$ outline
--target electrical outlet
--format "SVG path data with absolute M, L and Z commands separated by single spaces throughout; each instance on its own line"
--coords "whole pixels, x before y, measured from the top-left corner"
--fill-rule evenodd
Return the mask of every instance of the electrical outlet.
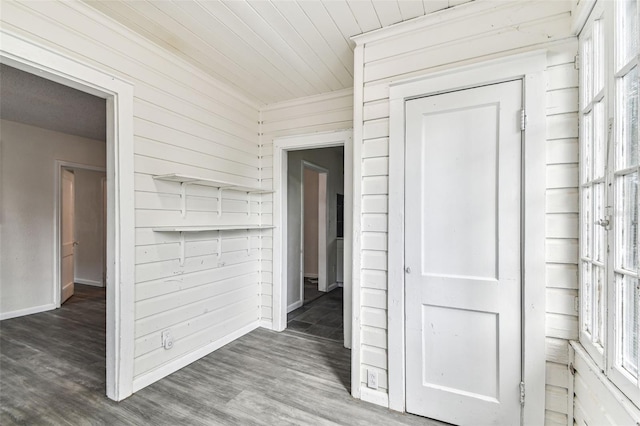
M 161 333 L 162 345 L 166 350 L 168 350 L 172 348 L 174 343 L 172 334 L 171 334 L 170 330 L 166 330 Z
M 371 369 L 367 369 L 367 386 L 372 389 L 378 389 L 378 375 L 376 370 Z

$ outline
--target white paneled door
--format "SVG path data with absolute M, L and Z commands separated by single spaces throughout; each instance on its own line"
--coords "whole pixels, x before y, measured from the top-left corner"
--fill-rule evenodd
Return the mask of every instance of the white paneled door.
M 406 104 L 406 199 L 405 203 L 406 319 L 406 407 L 408 412 L 460 425 L 520 425 L 521 373 L 521 209 L 522 81 L 516 80 L 410 100 Z
M 62 169 L 61 206 L 61 243 L 62 251 L 61 266 L 61 303 L 63 303 L 73 295 L 74 291 L 74 254 L 76 242 L 75 239 L 75 211 L 74 207 L 75 201 L 75 176 L 73 171 L 66 169 Z

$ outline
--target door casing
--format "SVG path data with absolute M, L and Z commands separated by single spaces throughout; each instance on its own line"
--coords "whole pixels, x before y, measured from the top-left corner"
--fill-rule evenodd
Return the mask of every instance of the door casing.
M 134 352 L 134 269 L 135 265 L 134 218 L 133 85 L 117 76 L 108 74 L 85 62 L 62 51 L 41 45 L 25 36 L 11 31 L 6 28 L 0 28 L 2 43 L 0 47 L 0 62 L 13 67 L 91 94 L 106 99 L 107 129 L 106 141 L 107 161 L 107 196 L 109 208 L 107 212 L 107 260 L 106 393 L 109 398 L 118 401 L 132 395 Z M 54 267 L 52 277 L 59 277 L 59 244 L 54 247 L 53 261 Z M 52 301 L 55 306 L 59 303 L 60 294 L 58 287 L 52 285 Z M 54 228 L 58 220 L 57 216 L 54 221 Z M 56 186 L 59 180 L 54 179 Z
M 327 237 L 327 201 L 326 194 L 329 171 L 328 170 L 309 161 L 303 160 L 301 164 L 302 169 L 301 174 L 303 177 L 301 184 L 301 247 L 304 251 L 305 246 L 304 237 L 305 232 L 304 228 L 305 224 L 304 197 L 305 192 L 304 171 L 306 169 L 312 170 L 318 174 L 319 189 L 318 206 L 318 226 L 317 230 L 318 236 L 318 255 L 317 259 L 318 265 L 318 289 L 321 291 L 328 291 L 329 284 L 327 274 L 327 256 L 328 248 L 326 243 Z M 303 282 L 304 280 L 304 252 L 301 255 L 301 267 L 303 278 L 301 281 L 301 299 L 304 300 Z M 322 187 L 324 187 L 324 198 L 323 196 Z
M 106 168 L 84 164 L 59 160 L 55 160 L 54 193 L 54 210 L 53 214 L 54 220 L 54 253 L 56 256 L 54 263 L 60 272 L 54 276 L 53 285 L 54 300 L 58 309 L 61 305 L 60 297 L 62 287 L 61 276 L 61 262 L 62 256 L 58 248 L 60 247 L 61 241 L 62 215 L 61 197 L 62 173 L 62 169 L 78 169 L 101 172 L 106 172 Z M 105 238 L 111 230 L 107 230 L 107 219 L 109 208 L 106 197 L 103 196 L 105 203 L 102 209 L 107 213 L 102 220 L 105 230 Z M 104 258 L 107 255 L 106 244 L 106 237 L 105 239 L 105 249 L 103 253 Z M 107 271 L 105 265 L 105 277 Z
M 522 247 L 523 286 L 522 291 L 522 346 L 523 380 L 525 384 L 525 400 L 522 425 L 544 424 L 545 390 L 545 365 L 545 274 L 545 161 L 546 151 L 545 86 L 546 50 L 530 52 L 465 66 L 393 83 L 390 87 L 389 196 L 388 307 L 388 347 L 398 349 L 388 352 L 389 408 L 399 411 L 405 411 L 406 390 L 405 385 L 405 327 L 404 266 L 405 135 L 405 102 L 410 99 L 521 78 L 524 84 L 524 108 L 526 112 L 526 127 L 523 133 L 522 169 L 523 173 L 522 192 L 523 202 Z
M 261 326 L 279 331 L 286 329 L 287 319 L 287 268 L 285 267 L 287 259 L 287 156 L 289 151 L 331 147 L 344 146 L 344 195 L 345 203 L 344 254 L 344 299 L 343 303 L 344 323 L 344 346 L 350 348 L 357 333 L 352 333 L 352 329 L 358 331 L 359 325 L 352 309 L 353 303 L 351 298 L 355 296 L 352 284 L 352 271 L 350 267 L 352 260 L 352 247 L 354 243 L 352 237 L 354 207 L 352 194 L 355 189 L 353 183 L 353 133 L 351 129 L 339 131 L 290 136 L 275 139 L 273 161 L 274 215 L 273 222 L 275 226 L 273 233 L 273 279 L 272 314 L 273 318 L 271 322 L 262 321 Z M 352 351 L 352 374 L 360 368 L 358 364 L 353 362 L 353 353 L 357 351 Z
M 62 168 L 60 172 L 59 223 L 60 249 L 60 275 L 59 279 L 60 291 L 60 302 L 57 308 L 73 295 L 74 291 L 75 271 L 75 247 L 77 243 L 75 232 L 75 174 L 72 168 Z M 71 240 L 71 255 L 65 246 L 69 244 L 69 234 L 70 230 L 72 235 Z M 65 186 L 65 180 L 71 179 L 71 187 L 70 189 Z M 71 263 L 65 262 L 65 259 L 71 257 Z M 70 277 L 70 284 L 66 282 Z

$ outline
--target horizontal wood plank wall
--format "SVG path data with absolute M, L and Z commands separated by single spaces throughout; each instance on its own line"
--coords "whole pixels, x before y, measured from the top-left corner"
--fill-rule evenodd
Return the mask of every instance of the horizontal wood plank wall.
M 261 155 L 262 183 L 264 188 L 271 188 L 273 184 L 273 140 L 279 137 L 349 129 L 353 127 L 353 89 L 346 89 L 316 96 L 268 105 L 261 110 Z M 261 266 L 262 273 L 260 294 L 261 308 L 261 325 L 271 329 L 273 318 L 273 302 L 272 297 L 273 247 L 271 239 L 264 239 L 262 247 Z M 272 223 L 273 204 L 271 195 L 264 195 L 262 215 L 264 223 Z
M 258 195 L 251 198 L 251 215 L 247 214 L 247 195 L 227 190 L 220 200 L 217 189 L 199 186 L 188 186 L 186 196 L 187 216 L 182 218 L 180 184 L 153 180 L 153 174 L 181 173 L 235 182 L 246 185 L 260 185 L 258 124 L 258 107 L 207 75 L 80 2 L 7 2 L 2 4 L 2 27 L 38 44 L 44 45 L 134 84 L 135 219 L 136 229 L 135 349 L 134 386 L 150 372 L 157 378 L 159 369 L 171 370 L 171 363 L 258 322 L 261 231 L 241 231 L 197 233 L 186 236 L 184 266 L 180 265 L 180 239 L 178 233 L 158 233 L 151 230 L 154 226 L 260 223 Z M 161 331 L 171 329 L 175 344 L 169 351 L 161 347 Z M 218 218 L 218 204 L 222 203 L 223 216 Z
M 574 407 L 574 425 L 578 426 L 601 425 L 635 425 L 640 424 L 640 410 L 617 389 L 595 364 L 579 343 L 573 342 L 571 349 L 575 368 L 574 385 L 575 396 Z
M 577 208 L 578 163 L 577 71 L 574 64 L 578 44 L 570 32 L 571 19 L 568 3 L 544 2 L 495 3 L 493 7 L 470 4 L 441 12 L 430 25 L 401 34 L 364 43 L 364 64 L 356 64 L 364 74 L 363 122 L 353 124 L 362 127 L 363 140 L 353 142 L 362 144 L 362 176 L 354 176 L 354 180 L 362 185 L 362 224 L 361 319 L 362 388 L 366 386 L 366 369 L 378 370 L 380 392 L 387 392 L 387 226 L 389 107 L 389 83 L 399 80 L 506 55 L 540 49 L 548 49 L 547 88 L 546 98 L 547 110 L 547 254 L 547 333 L 546 419 L 549 424 L 567 424 L 568 390 L 568 339 L 577 338 L 577 239 L 578 235 Z M 471 16 L 459 13 L 465 7 L 482 8 Z

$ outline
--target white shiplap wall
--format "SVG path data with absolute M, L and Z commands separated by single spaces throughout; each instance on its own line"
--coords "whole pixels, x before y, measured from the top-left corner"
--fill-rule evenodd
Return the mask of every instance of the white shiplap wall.
M 217 218 L 217 189 L 189 185 L 187 192 L 187 217 L 180 216 L 180 184 L 153 180 L 153 174 L 181 173 L 220 179 L 248 185 L 258 185 L 260 177 L 258 122 L 258 107 L 168 51 L 162 49 L 83 3 L 74 1 L 21 2 L 3 1 L 1 19 L 3 29 L 133 83 L 134 87 L 135 217 L 136 266 L 135 271 L 135 339 L 134 390 L 174 370 L 181 359 L 231 335 L 245 332 L 256 326 L 259 318 L 260 231 L 232 231 L 223 234 L 220 260 L 216 255 L 219 242 L 217 232 L 188 235 L 185 244 L 186 260 L 183 268 L 179 264 L 179 235 L 172 233 L 156 233 L 150 229 L 155 226 L 202 225 L 217 223 L 260 223 L 259 214 L 246 215 L 246 195 L 226 191 L 222 201 L 223 217 Z M 160 331 L 170 329 L 176 342 L 171 350 L 161 348 Z M 253 203 L 253 211 L 260 211 L 257 198 Z
M 636 406 L 607 378 L 585 350 L 579 343 L 573 342 L 569 352 L 575 367 L 574 386 L 575 396 L 573 412 L 574 420 L 571 424 L 578 426 L 601 425 L 635 425 L 640 424 L 640 409 Z
M 577 142 L 577 70 L 573 67 L 578 44 L 570 32 L 571 20 L 569 2 L 537 2 L 516 2 L 472 3 L 441 12 L 431 17 L 405 24 L 408 30 L 399 36 L 377 38 L 373 41 L 359 40 L 363 45 L 363 62 L 355 64 L 356 83 L 361 75 L 363 86 L 354 90 L 362 93 L 362 110 L 354 113 L 363 120 L 354 124 L 355 144 L 361 144 L 361 176 L 353 176 L 357 186 L 360 181 L 362 210 L 361 223 L 362 234 L 360 283 L 361 287 L 361 348 L 361 387 L 366 387 L 366 369 L 378 370 L 380 392 L 387 393 L 387 243 L 388 147 L 389 125 L 389 82 L 510 54 L 547 48 L 547 183 L 546 218 L 547 301 L 546 330 L 547 339 L 546 420 L 548 424 L 567 424 L 569 377 L 567 373 L 568 341 L 577 337 L 577 312 L 574 305 L 577 292 L 577 163 L 578 159 Z M 528 285 L 546 285 L 541 282 Z
M 269 105 L 261 110 L 262 185 L 266 188 L 270 188 L 273 183 L 273 141 L 278 137 L 348 129 L 352 128 L 353 120 L 353 92 L 351 88 L 322 95 L 315 96 Z M 262 248 L 261 307 L 262 326 L 271 327 L 273 318 L 272 282 L 273 258 L 272 241 L 265 239 Z M 271 218 L 273 207 L 270 196 L 266 196 L 263 205 L 263 219 L 266 223 Z

